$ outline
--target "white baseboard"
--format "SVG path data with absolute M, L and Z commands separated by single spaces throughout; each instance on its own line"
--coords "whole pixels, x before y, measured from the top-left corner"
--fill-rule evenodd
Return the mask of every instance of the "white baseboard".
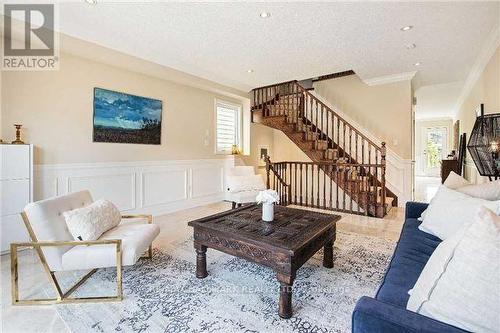
M 34 176 L 34 197 L 37 201 L 43 199 L 85 189 L 89 189 L 94 199 L 104 198 L 114 202 L 122 212 L 133 213 L 145 213 L 158 215 L 224 200 L 224 188 L 226 169 L 235 164 L 232 156 L 215 159 L 183 160 L 132 162 L 97 163 L 45 165 L 35 165 Z

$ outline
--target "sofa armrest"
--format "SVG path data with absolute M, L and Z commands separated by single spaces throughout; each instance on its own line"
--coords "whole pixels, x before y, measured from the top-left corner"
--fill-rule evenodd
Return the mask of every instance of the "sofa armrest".
M 352 333 L 365 333 L 369 332 L 386 333 L 416 332 L 433 333 L 463 333 L 468 332 L 463 330 L 436 320 L 405 309 L 378 300 L 370 297 L 364 296 L 357 303 L 352 316 Z
M 424 210 L 427 209 L 427 208 L 429 204 L 427 203 L 415 202 L 407 202 L 406 204 L 405 215 L 405 219 L 412 218 L 419 218 Z

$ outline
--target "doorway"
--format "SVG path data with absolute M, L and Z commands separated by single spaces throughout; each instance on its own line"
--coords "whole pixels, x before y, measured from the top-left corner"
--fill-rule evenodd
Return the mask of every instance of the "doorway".
M 421 147 L 422 147 L 423 165 L 423 175 L 430 177 L 438 177 L 440 173 L 441 160 L 446 157 L 448 150 L 448 127 L 424 127 L 422 137 L 423 141 Z

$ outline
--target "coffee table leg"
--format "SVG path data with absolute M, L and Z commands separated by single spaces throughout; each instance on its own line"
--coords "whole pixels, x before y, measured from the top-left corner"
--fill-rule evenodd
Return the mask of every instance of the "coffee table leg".
M 284 319 L 288 319 L 292 317 L 293 312 L 292 307 L 292 294 L 293 278 L 289 276 L 278 274 L 277 277 L 280 284 L 279 308 L 278 313 L 280 317 Z
M 333 240 L 329 240 L 324 246 L 324 251 L 323 266 L 327 268 L 333 268 Z
M 195 245 L 196 252 L 197 256 L 196 267 L 196 277 L 199 278 L 204 278 L 208 275 L 206 267 L 206 255 L 207 247 L 202 245 Z

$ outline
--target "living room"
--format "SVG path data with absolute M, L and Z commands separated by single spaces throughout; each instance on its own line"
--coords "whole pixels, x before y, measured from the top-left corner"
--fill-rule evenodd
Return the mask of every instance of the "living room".
M 2 5 L 2 47 L 0 140 L 1 190 L 1 332 L 245 332 L 500 332 L 500 323 L 500 26 L 500 2 L 195 2 L 127 2 L 84 0 L 50 2 L 9 1 Z

